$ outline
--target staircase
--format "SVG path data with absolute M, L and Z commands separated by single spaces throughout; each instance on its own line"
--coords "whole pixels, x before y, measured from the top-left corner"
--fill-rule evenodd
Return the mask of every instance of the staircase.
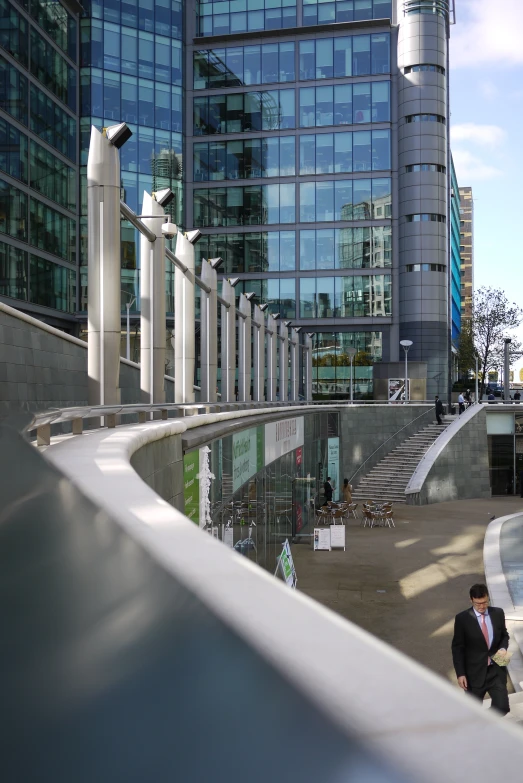
M 406 503 L 405 491 L 410 479 L 423 456 L 432 444 L 453 420 L 449 417 L 443 420 L 443 426 L 435 423 L 429 425 L 419 431 L 390 452 L 376 465 L 364 477 L 353 491 L 353 501 L 358 502 L 369 500 L 382 501 L 388 500 L 397 503 Z

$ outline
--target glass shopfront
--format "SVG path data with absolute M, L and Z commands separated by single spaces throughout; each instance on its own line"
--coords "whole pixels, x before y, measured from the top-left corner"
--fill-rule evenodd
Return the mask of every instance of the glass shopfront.
M 313 533 L 315 507 L 321 504 L 321 487 L 329 474 L 333 478 L 341 474 L 333 456 L 339 454 L 339 415 L 335 412 L 320 412 L 277 421 L 239 431 L 209 444 L 210 451 L 207 455 L 203 447 L 184 454 L 185 513 L 196 523 L 204 526 L 204 481 L 206 455 L 212 475 L 209 496 L 212 525 L 207 527 L 208 532 L 270 572 L 274 571 L 285 540 L 309 535 Z M 340 492 L 336 481 L 334 498 Z
M 490 476 L 492 495 L 521 495 L 523 482 L 523 408 L 520 412 L 506 412 L 487 415 L 487 429 Z

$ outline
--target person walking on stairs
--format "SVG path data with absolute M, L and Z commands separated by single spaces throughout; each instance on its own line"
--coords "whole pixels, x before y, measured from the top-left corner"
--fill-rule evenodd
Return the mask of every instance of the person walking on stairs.
M 441 417 L 443 414 L 443 404 L 438 395 L 436 395 L 435 398 L 435 411 L 437 422 L 440 426 L 442 423 Z

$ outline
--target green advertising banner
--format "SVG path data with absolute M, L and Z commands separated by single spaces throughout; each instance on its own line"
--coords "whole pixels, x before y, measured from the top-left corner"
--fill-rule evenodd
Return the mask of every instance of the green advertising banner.
M 200 450 L 195 450 L 184 455 L 184 507 L 186 516 L 194 522 L 199 525 L 200 509 L 200 491 L 198 475 L 200 468 Z
M 261 427 L 246 430 L 232 435 L 233 465 L 233 491 L 236 492 L 246 481 L 257 473 L 263 466 L 263 431 Z

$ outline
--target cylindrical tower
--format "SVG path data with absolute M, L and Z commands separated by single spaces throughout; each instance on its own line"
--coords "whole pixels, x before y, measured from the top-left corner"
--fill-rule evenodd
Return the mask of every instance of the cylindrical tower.
M 448 65 L 449 3 L 445 0 L 405 0 L 399 13 L 398 60 L 398 138 L 399 142 L 398 171 L 399 190 L 400 310 L 400 338 L 414 341 L 408 360 L 427 362 L 427 397 L 446 396 L 448 376 L 449 327 L 448 308 L 448 274 L 449 268 L 448 235 L 450 220 L 448 173 L 450 165 L 448 139 Z

